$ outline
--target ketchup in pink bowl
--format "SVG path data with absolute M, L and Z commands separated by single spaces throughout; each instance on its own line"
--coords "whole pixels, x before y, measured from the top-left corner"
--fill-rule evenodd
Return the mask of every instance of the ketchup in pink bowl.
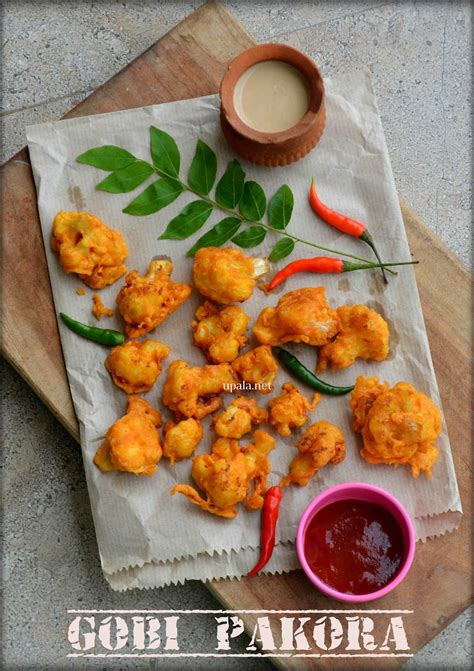
M 296 550 L 300 564 L 310 581 L 325 595 L 336 600 L 357 603 L 372 601 L 383 597 L 398 586 L 407 575 L 414 559 L 416 539 L 414 526 L 406 509 L 390 492 L 374 485 L 355 482 L 349 482 L 331 487 L 321 492 L 308 504 L 301 517 L 296 534 Z
M 304 553 L 310 569 L 320 580 L 333 589 L 346 594 L 367 594 L 379 590 L 393 580 L 401 565 L 405 552 L 403 534 L 399 524 L 387 509 L 375 503 L 359 500 L 340 500 L 329 504 L 317 512 L 310 522 L 306 530 L 304 545 Z

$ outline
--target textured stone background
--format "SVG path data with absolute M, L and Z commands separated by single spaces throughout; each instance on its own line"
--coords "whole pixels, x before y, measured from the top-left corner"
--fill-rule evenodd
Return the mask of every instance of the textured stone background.
M 374 74 L 378 101 L 399 192 L 462 261 L 468 264 L 471 220 L 470 117 L 471 12 L 469 2 L 343 2 L 326 0 L 321 2 L 223 2 L 258 41 L 285 41 L 311 54 L 326 75 L 368 66 Z M 4 664 L 7 669 L 65 669 L 67 608 L 182 608 L 205 609 L 220 607 L 200 582 L 157 590 L 119 594 L 110 591 L 101 575 L 80 452 L 74 442 L 8 364 L 2 363 L 4 466 Z M 132 60 L 201 3 L 145 0 L 131 2 L 61 2 L 6 0 L 2 7 L 2 161 L 25 145 L 25 125 L 57 118 Z M 466 611 L 408 663 L 406 669 L 470 669 L 471 611 Z M 239 659 L 219 661 L 219 669 L 270 669 L 270 664 L 258 659 L 246 665 Z M 209 627 L 192 632 L 193 649 L 211 647 L 215 632 Z M 153 667 L 153 662 L 134 663 L 120 662 L 120 668 Z M 181 661 L 178 669 L 206 667 L 195 660 Z M 87 662 L 87 668 L 105 668 L 104 663 Z M 162 660 L 159 668 L 178 668 Z M 78 661 L 70 666 L 86 668 Z

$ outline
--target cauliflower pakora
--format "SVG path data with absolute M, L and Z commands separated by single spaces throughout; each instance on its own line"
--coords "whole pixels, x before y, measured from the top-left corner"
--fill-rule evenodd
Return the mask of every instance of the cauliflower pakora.
M 121 289 L 115 301 L 125 322 L 125 333 L 131 338 L 136 338 L 150 331 L 176 311 L 189 296 L 191 292 L 191 286 L 181 283 L 175 283 L 170 277 L 174 266 L 169 260 L 153 260 L 149 263 L 146 275 L 142 276 L 135 270 L 129 273 L 125 280 L 126 284 Z
M 116 385 L 128 394 L 144 393 L 150 391 L 161 372 L 161 363 L 168 356 L 170 349 L 161 342 L 149 339 L 143 342 L 131 341 L 113 348 L 105 361 L 105 366 Z
M 231 363 L 232 367 L 238 374 L 243 381 L 254 387 L 257 392 L 264 394 L 271 393 L 278 369 L 276 361 L 272 354 L 271 347 L 267 346 L 260 346 L 247 352 L 236 359 Z
M 315 392 L 311 403 L 301 393 L 293 383 L 285 383 L 282 388 L 282 392 L 275 398 L 271 400 L 268 407 L 269 413 L 269 421 L 276 429 L 281 436 L 290 436 L 292 428 L 297 428 L 303 426 L 307 420 L 308 416 L 308 412 L 314 410 L 321 399 L 321 395 Z
M 227 304 L 246 301 L 252 295 L 257 278 L 269 271 L 268 262 L 263 259 L 247 257 L 239 250 L 231 248 L 204 247 L 197 251 L 194 258 L 193 278 L 195 286 L 201 294 L 219 304 Z
M 106 307 L 103 303 L 101 297 L 97 294 L 92 295 L 93 302 L 92 313 L 94 317 L 99 321 L 103 316 L 108 317 L 112 317 L 114 313 L 113 309 Z
M 318 372 L 324 371 L 329 366 L 334 370 L 347 368 L 354 363 L 357 358 L 368 359 L 379 361 L 385 360 L 389 352 L 389 329 L 387 323 L 379 313 L 364 305 L 354 305 L 337 307 L 337 314 L 341 323 L 341 328 L 334 341 L 323 346 L 319 351 L 317 368 Z
M 98 218 L 86 212 L 70 212 L 60 211 L 54 218 L 51 244 L 53 251 L 58 252 L 61 265 L 66 272 L 77 274 L 86 285 L 94 289 L 100 289 L 113 283 L 127 272 L 127 267 L 122 263 L 128 255 L 128 248 L 121 233 L 108 227 Z
M 289 342 L 301 342 L 311 345 L 318 346 L 325 345 L 340 331 L 340 321 L 336 311 L 329 307 L 326 300 L 326 293 L 324 287 L 309 287 L 291 291 L 283 295 L 279 300 L 276 307 L 268 307 L 263 309 L 257 319 L 253 331 L 260 344 L 276 346 Z
M 259 407 L 254 399 L 245 397 L 240 397 L 233 400 L 231 404 L 222 412 L 214 418 L 213 425 L 215 431 L 220 437 L 239 439 L 245 434 L 251 431 L 252 424 L 259 424 L 266 421 L 268 417 L 267 411 Z
M 175 461 L 180 461 L 189 457 L 193 454 L 196 448 L 203 436 L 203 428 L 200 422 L 191 417 L 176 424 L 173 422 L 168 422 L 163 429 L 163 456 L 169 459 L 171 467 Z
M 247 342 L 245 334 L 250 318 L 239 306 L 229 306 L 219 311 L 217 307 L 207 300 L 196 312 L 196 320 L 192 323 L 195 344 L 204 351 L 208 359 L 214 363 L 231 362 L 238 356 L 239 351 Z
M 198 486 L 206 495 L 205 499 L 190 485 L 178 484 L 173 487 L 172 494 L 181 493 L 202 509 L 221 517 L 234 518 L 237 513 L 236 505 L 242 501 L 248 509 L 257 509 L 262 507 L 264 494 L 266 490 L 267 478 L 270 469 L 268 455 L 275 445 L 275 441 L 267 432 L 256 430 L 253 437 L 253 442 L 241 449 L 237 440 L 220 437 L 213 445 L 210 454 L 199 455 L 193 459 L 192 476 Z
M 336 465 L 345 459 L 346 451 L 344 437 L 340 429 L 326 420 L 322 420 L 311 425 L 307 430 L 297 445 L 297 449 L 302 453 L 295 457 L 291 462 L 289 474 L 281 481 L 280 486 L 286 486 L 292 483 L 305 486 L 318 470 L 330 463 Z
M 113 424 L 108 430 L 105 437 L 94 458 L 94 463 L 102 472 L 124 471 L 140 475 L 146 475 L 151 476 L 157 469 L 157 463 L 161 460 L 162 452 L 157 428 L 161 425 L 161 417 L 159 411 L 155 409 L 145 400 L 137 396 L 130 396 L 128 400 L 127 413 Z
M 357 380 L 350 402 L 354 417 L 353 426 L 354 430 L 362 434 L 363 444 L 361 455 L 368 463 L 384 463 L 394 465 L 406 464 L 411 467 L 412 475 L 417 478 L 422 470 L 429 476 L 439 453 L 434 443 L 441 431 L 442 425 L 441 413 L 433 401 L 406 382 L 399 382 L 391 389 L 387 383 L 380 384 L 377 378 L 360 376 Z
M 170 363 L 163 389 L 163 403 L 176 413 L 178 417 L 193 417 L 199 420 L 221 407 L 222 401 L 217 395 L 226 389 L 226 387 L 237 383 L 237 378 L 229 363 L 224 363 L 199 367 L 190 367 L 185 361 L 177 360 Z

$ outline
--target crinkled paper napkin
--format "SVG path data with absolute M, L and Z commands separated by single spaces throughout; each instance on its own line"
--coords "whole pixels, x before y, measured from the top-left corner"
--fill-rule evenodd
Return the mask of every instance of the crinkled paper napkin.
M 106 578 L 114 589 L 160 586 L 187 580 L 243 576 L 255 562 L 259 552 L 260 514 L 240 508 L 238 516 L 230 521 L 205 513 L 181 496 L 169 497 L 174 483 L 190 481 L 191 459 L 170 467 L 164 458 L 151 478 L 122 473 L 102 474 L 93 464 L 93 457 L 109 426 L 126 412 L 126 395 L 113 385 L 103 365 L 108 350 L 74 335 L 60 322 L 59 329 L 75 410 L 80 424 L 81 444 L 102 566 Z M 183 241 L 159 241 L 157 237 L 193 196 L 185 194 L 159 213 L 144 217 L 128 216 L 121 211 L 146 184 L 131 194 L 109 194 L 94 189 L 105 173 L 75 162 L 76 156 L 92 147 L 108 144 L 121 146 L 149 161 L 149 125 L 154 125 L 173 135 L 181 151 L 182 174 L 186 174 L 199 137 L 216 150 L 220 173 L 233 156 L 222 135 L 219 123 L 219 100 L 217 95 L 123 111 L 31 126 L 27 133 L 55 308 L 83 322 L 92 323 L 90 289 L 84 297 L 76 295 L 79 279 L 64 272 L 50 246 L 52 220 L 59 210 L 88 210 L 124 234 L 130 250 L 127 266 L 144 272 L 152 256 L 168 254 L 174 263 L 174 280 L 190 282 L 192 260 L 184 256 L 195 238 Z M 408 260 L 410 255 L 383 132 L 369 73 L 363 72 L 326 80 L 328 124 L 317 148 L 297 164 L 270 170 L 241 161 L 248 178 L 260 182 L 269 198 L 283 182 L 290 185 L 296 200 L 290 230 L 303 238 L 371 259 L 370 249 L 330 228 L 310 211 L 306 198 L 311 177 L 315 176 L 321 197 L 334 208 L 363 221 L 374 236 L 384 260 Z M 431 477 L 412 478 L 409 468 L 367 464 L 359 455 L 360 440 L 352 431 L 348 397 L 324 397 L 309 420 L 326 419 L 342 427 L 348 447 L 345 462 L 322 469 L 306 487 L 288 487 L 281 510 L 276 550 L 266 570 L 273 573 L 296 569 L 297 562 L 293 544 L 299 519 L 308 502 L 321 490 L 346 481 L 361 481 L 382 486 L 402 501 L 415 521 L 417 538 L 421 540 L 453 530 L 460 522 L 461 506 L 446 428 L 438 439 L 440 453 Z M 376 375 L 392 384 L 405 379 L 441 405 L 412 266 L 406 266 L 385 287 L 378 271 L 358 272 L 342 276 L 294 276 L 282 291 L 310 285 L 325 285 L 330 306 L 364 303 L 383 314 L 391 329 L 390 356 L 384 363 L 359 362 L 345 370 L 324 375 L 335 385 L 351 384 L 359 374 Z M 163 411 L 160 400 L 168 363 L 174 359 L 184 359 L 194 365 L 205 365 L 203 353 L 193 346 L 191 322 L 201 299 L 194 290 L 190 299 L 150 335 L 173 348 L 160 378 L 146 398 Z M 294 455 L 298 433 L 288 438 L 277 437 L 277 446 L 270 456 L 271 468 L 270 485 L 278 483 Z M 254 320 L 264 306 L 275 304 L 279 296 L 257 291 L 243 306 Z M 314 370 L 315 349 L 298 345 L 293 351 Z M 112 307 L 122 280 L 100 292 L 105 304 Z M 256 395 L 264 406 L 290 377 L 280 369 L 273 395 Z M 267 255 L 278 237 L 271 233 L 258 249 L 258 255 Z M 291 258 L 314 256 L 315 250 L 298 244 Z M 213 433 L 209 428 L 197 452 L 209 451 Z M 107 326 L 122 329 L 120 318 L 107 319 Z M 208 225 L 218 222 L 219 212 L 212 215 Z

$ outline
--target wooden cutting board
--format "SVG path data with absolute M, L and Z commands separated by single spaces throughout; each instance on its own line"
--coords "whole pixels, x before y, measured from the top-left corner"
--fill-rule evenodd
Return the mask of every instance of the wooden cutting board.
M 470 501 L 470 432 L 468 407 L 469 359 L 469 274 L 465 268 L 430 231 L 407 205 L 400 201 L 412 253 L 420 260 L 416 273 L 431 348 L 453 452 L 465 514 L 459 531 L 418 545 L 414 566 L 402 586 L 377 604 L 377 608 L 413 609 L 415 613 L 407 623 L 411 649 L 415 651 L 431 639 L 469 604 L 471 596 L 469 541 Z M 55 317 L 36 205 L 36 198 L 27 149 L 23 149 L 2 167 L 3 209 L 2 215 L 3 251 L 2 279 L 3 297 L 3 349 L 5 356 L 74 437 L 78 439 L 78 427 L 69 392 Z M 217 4 L 209 3 L 194 12 L 146 52 L 65 116 L 70 117 L 100 113 L 216 93 L 227 62 L 238 53 L 254 44 L 253 40 L 230 14 Z M 225 606 L 231 609 L 318 609 L 341 608 L 315 591 L 300 570 L 281 576 L 261 576 L 251 579 L 213 581 L 207 586 Z M 292 658 L 277 663 L 289 669 L 314 669 L 315 659 Z M 367 668 L 367 660 L 344 659 L 344 669 Z M 401 660 L 378 660 L 376 668 L 395 668 Z M 318 668 L 335 668 L 335 660 L 317 661 Z M 253 623 L 253 616 L 243 616 L 249 629 Z

